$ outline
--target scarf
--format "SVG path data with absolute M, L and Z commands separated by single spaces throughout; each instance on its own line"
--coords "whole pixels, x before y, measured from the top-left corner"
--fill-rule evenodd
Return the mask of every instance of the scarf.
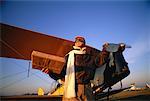
M 67 67 L 66 72 L 65 78 L 64 91 L 64 96 L 65 98 L 69 98 L 76 97 L 75 86 L 75 69 L 73 68 L 75 68 L 74 64 L 75 56 L 73 55 L 78 54 L 85 54 L 86 53 L 85 49 L 87 48 L 85 47 L 81 48 L 79 47 L 73 46 L 74 49 L 79 49 L 77 50 L 73 50 L 68 53 L 69 56 L 68 57 Z

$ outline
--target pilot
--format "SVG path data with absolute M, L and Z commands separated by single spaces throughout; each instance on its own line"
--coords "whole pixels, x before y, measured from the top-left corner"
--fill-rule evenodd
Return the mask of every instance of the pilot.
M 99 66 L 103 65 L 106 61 L 105 59 L 109 56 L 106 55 L 108 55 L 105 49 L 103 48 L 102 52 L 99 53 L 97 53 L 101 55 L 95 55 L 95 57 L 93 57 L 93 54 L 94 52 L 84 45 L 86 44 L 84 37 L 78 36 L 75 39 L 74 45 L 72 50 L 67 54 L 66 55 L 66 61 L 64 66 L 65 70 L 65 77 L 64 88 L 64 92 L 63 101 L 69 101 L 67 100 L 76 101 L 87 101 L 87 99 L 90 100 L 94 100 L 91 96 L 90 94 L 92 92 L 88 91 L 86 90 L 88 90 L 87 86 L 93 78 L 95 73 L 95 69 Z M 97 60 L 98 57 L 98 62 L 94 60 Z M 90 93 L 88 93 L 86 92 L 90 92 Z
M 85 53 L 86 55 L 86 50 L 85 43 L 86 43 L 84 38 L 80 36 L 78 36 L 75 38 L 75 42 L 72 50 L 67 54 L 66 55 L 66 62 L 65 64 L 67 65 L 64 65 L 66 68 L 65 80 L 64 85 L 64 94 L 63 101 L 87 101 L 87 98 L 86 98 L 84 90 L 85 90 L 85 84 L 83 80 L 82 80 L 85 74 L 84 67 L 83 69 L 81 65 L 80 67 L 80 62 L 82 61 L 82 55 L 83 57 Z M 81 61 L 80 60 L 81 57 Z
M 86 45 L 85 38 L 80 36 L 77 36 L 75 39 L 74 44 L 71 51 L 69 52 L 65 55 L 65 60 L 66 60 L 64 64 L 63 69 L 60 75 L 56 75 L 56 74 L 49 71 L 50 70 L 43 71 L 45 72 L 49 72 L 50 77 L 55 78 L 56 78 L 57 81 L 60 82 L 64 81 L 64 90 L 63 101 L 87 101 L 87 99 L 93 99 L 93 98 L 89 98 L 89 96 L 91 97 L 91 91 L 88 95 L 85 91 L 85 88 L 87 92 L 87 84 L 89 84 L 93 77 L 95 72 L 96 67 L 103 64 L 104 63 L 103 59 L 104 60 L 102 55 L 105 55 L 103 54 L 97 55 L 94 57 L 91 57 L 91 54 L 95 52 L 92 52 L 89 48 L 84 45 Z M 97 65 L 93 64 L 93 60 L 95 60 L 96 56 L 98 58 L 96 64 Z M 102 53 L 104 53 L 103 51 Z M 90 58 L 94 58 L 92 59 Z

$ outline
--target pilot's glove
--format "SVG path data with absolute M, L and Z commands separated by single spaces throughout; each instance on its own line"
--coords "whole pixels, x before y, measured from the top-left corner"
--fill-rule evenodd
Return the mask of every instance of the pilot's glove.
M 103 46 L 103 48 L 101 52 L 101 57 L 103 58 L 103 62 L 107 62 L 107 61 L 109 57 L 109 52 L 106 51 L 107 46 L 108 48 L 109 43 L 105 43 Z
M 101 66 L 107 62 L 108 60 L 109 54 L 110 53 L 106 51 L 106 46 L 103 45 L 103 49 L 102 50 L 99 54 L 99 55 L 96 59 L 96 64 L 97 66 Z
M 49 73 L 49 69 L 47 68 L 43 68 L 41 71 L 47 74 Z
M 103 47 L 102 51 L 106 51 L 107 46 L 108 48 L 109 42 L 108 44 L 107 42 L 103 44 Z

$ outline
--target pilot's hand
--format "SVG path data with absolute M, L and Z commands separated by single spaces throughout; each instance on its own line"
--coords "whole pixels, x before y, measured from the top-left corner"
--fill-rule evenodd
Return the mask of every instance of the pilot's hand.
M 49 69 L 47 68 L 43 68 L 41 71 L 45 73 L 49 73 Z
M 103 45 L 103 49 L 104 48 L 108 47 L 109 43 L 107 42 L 106 41 Z
M 99 63 L 97 64 L 102 65 L 107 62 L 107 60 L 109 56 L 109 52 L 106 51 L 107 46 L 108 48 L 109 43 L 105 42 L 107 43 L 104 43 L 102 51 L 100 53 L 99 59 Z
M 107 43 L 107 42 L 103 44 L 102 49 L 103 52 L 106 52 L 106 48 L 108 47 L 109 43 Z
M 103 48 L 101 53 L 102 55 L 106 55 L 106 56 L 110 53 L 108 52 L 107 52 L 106 48 L 108 47 L 109 43 L 105 42 L 107 43 L 104 43 Z

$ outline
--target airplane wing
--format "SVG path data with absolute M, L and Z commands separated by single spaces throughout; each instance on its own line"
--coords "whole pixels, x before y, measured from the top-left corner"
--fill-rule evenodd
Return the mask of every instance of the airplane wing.
M 63 56 L 70 50 L 71 50 L 73 43 L 72 41 L 67 40 L 59 38 L 52 36 L 46 35 L 36 32 L 31 31 L 16 27 L 4 24 L 1 24 L 1 34 L 0 47 L 2 50 L 0 56 L 3 57 L 14 58 L 19 59 L 30 60 L 31 58 L 31 54 L 33 50 L 39 51 L 44 53 L 60 56 L 64 57 Z
M 58 61 L 62 59 L 59 58 L 62 58 L 71 50 L 74 43 L 72 42 L 74 41 L 67 40 L 60 38 L 48 35 L 43 34 L 41 33 L 35 32 L 21 28 L 5 24 L 1 23 L 0 22 L 1 29 L 1 33 L 0 46 L 1 52 L 0 57 L 14 58 L 17 59 L 31 60 L 31 55 L 33 51 L 35 51 L 48 54 L 52 56 L 49 56 L 54 58 L 50 61 L 50 67 L 57 68 L 58 68 L 62 67 L 63 63 L 64 62 Z M 89 46 L 86 47 L 93 51 L 100 51 L 96 49 Z M 37 68 L 35 69 L 39 69 L 41 68 Z M 57 56 L 57 60 L 56 58 Z M 55 61 L 54 59 L 55 57 Z M 35 56 L 35 53 L 34 54 Z

